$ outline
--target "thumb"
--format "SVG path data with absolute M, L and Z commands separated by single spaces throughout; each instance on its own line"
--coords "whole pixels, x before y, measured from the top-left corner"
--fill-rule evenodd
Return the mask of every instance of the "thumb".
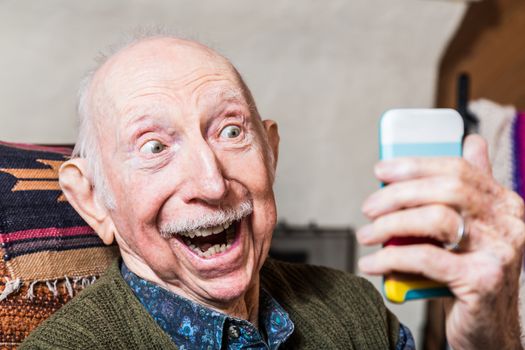
M 471 134 L 466 137 L 464 141 L 463 148 L 463 158 L 471 164 L 477 168 L 488 174 L 492 174 L 492 170 L 490 162 L 488 149 L 488 145 L 484 138 L 479 135 L 475 134 Z

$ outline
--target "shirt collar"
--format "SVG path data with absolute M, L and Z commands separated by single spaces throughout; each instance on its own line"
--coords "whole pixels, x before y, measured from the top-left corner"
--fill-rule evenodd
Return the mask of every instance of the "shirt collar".
M 259 307 L 259 323 L 263 334 L 252 324 L 245 320 L 234 318 L 201 305 L 171 292 L 155 284 L 141 278 L 129 270 L 126 265 L 122 262 L 121 272 L 123 277 L 143 306 L 165 332 L 171 337 L 172 341 L 182 349 L 198 348 L 203 349 L 220 349 L 222 345 L 227 345 L 226 348 L 241 348 L 245 347 L 277 349 L 293 332 L 294 326 L 288 314 L 270 294 L 261 288 Z

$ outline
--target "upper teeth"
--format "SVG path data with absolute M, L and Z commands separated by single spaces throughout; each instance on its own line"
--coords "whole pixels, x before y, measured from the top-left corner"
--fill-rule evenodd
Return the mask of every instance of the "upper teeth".
M 215 226 L 214 227 L 204 228 L 192 231 L 184 232 L 179 233 L 179 235 L 192 238 L 197 237 L 204 237 L 221 232 L 231 226 L 232 222 L 229 222 L 224 224 Z

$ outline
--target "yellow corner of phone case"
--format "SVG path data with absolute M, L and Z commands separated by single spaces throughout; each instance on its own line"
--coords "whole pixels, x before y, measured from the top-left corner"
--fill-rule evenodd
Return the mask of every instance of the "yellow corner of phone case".
M 409 291 L 429 289 L 443 287 L 443 285 L 437 282 L 429 280 L 413 281 L 402 281 L 390 279 L 386 279 L 384 283 L 384 289 L 385 295 L 390 302 L 398 303 L 402 303 L 406 301 L 406 296 Z

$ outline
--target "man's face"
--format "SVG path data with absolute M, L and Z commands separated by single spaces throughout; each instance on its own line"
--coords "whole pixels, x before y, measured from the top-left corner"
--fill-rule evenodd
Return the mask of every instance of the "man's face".
M 267 254 L 276 217 L 276 212 L 272 186 L 274 165 L 268 153 L 267 122 L 263 124 L 250 105 L 232 68 L 223 58 L 195 44 L 178 42 L 171 39 L 153 39 L 130 47 L 113 57 L 95 76 L 94 91 L 91 104 L 99 111 L 97 120 L 102 163 L 107 181 L 116 201 L 116 208 L 110 213 L 118 232 L 116 237 L 126 262 L 143 276 L 190 298 L 213 304 L 227 303 L 243 295 L 257 280 L 258 272 Z M 103 107 L 97 106 L 102 100 Z

